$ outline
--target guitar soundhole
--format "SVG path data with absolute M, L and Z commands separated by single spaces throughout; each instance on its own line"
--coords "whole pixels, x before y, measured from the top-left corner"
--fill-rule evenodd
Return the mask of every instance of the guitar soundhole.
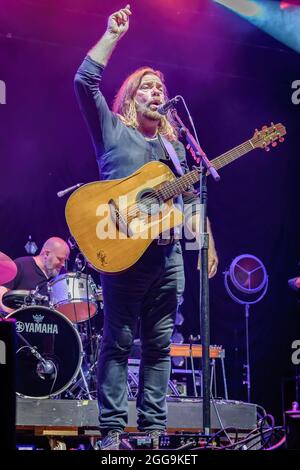
M 137 203 L 140 210 L 141 211 L 150 215 L 153 215 L 159 213 L 161 209 L 162 202 L 158 196 L 153 190 L 153 189 L 148 188 L 150 189 L 145 189 L 138 193 L 137 198 Z

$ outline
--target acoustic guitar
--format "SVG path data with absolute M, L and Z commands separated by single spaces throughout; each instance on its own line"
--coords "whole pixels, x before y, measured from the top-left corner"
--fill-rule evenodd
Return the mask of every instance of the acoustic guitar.
M 199 169 L 195 169 L 177 178 L 165 163 L 152 161 L 139 168 L 136 172 L 126 178 L 88 183 L 76 190 L 68 199 L 65 212 L 67 224 L 80 249 L 85 256 L 95 269 L 105 273 L 117 273 L 127 269 L 137 262 L 153 240 L 166 233 L 175 227 L 183 223 L 183 214 L 179 208 L 174 202 L 174 198 L 186 191 L 200 179 Z M 269 145 L 276 146 L 278 141 L 284 141 L 283 137 L 286 133 L 285 127 L 281 123 L 273 124 L 269 127 L 265 126 L 260 131 L 256 130 L 252 138 L 212 160 L 212 164 L 217 170 L 232 162 L 238 158 L 256 148 L 269 149 Z

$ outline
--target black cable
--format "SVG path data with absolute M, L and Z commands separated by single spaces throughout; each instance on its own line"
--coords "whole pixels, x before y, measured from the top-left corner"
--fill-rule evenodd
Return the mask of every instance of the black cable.
M 263 443 L 263 447 L 269 443 L 273 434 L 274 429 L 275 425 L 275 421 L 273 416 L 269 414 L 266 414 L 261 420 L 259 427 L 260 432 L 261 436 L 261 439 Z M 271 437 L 268 438 L 266 442 L 265 440 L 264 431 L 263 425 L 264 427 L 265 423 L 269 427 L 268 431 L 269 429 L 271 432 Z M 270 421 L 270 424 L 267 422 Z

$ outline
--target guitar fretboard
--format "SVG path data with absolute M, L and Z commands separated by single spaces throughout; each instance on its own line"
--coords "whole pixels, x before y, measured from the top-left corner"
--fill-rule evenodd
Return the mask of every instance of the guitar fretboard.
M 228 164 L 232 162 L 241 156 L 247 153 L 255 148 L 251 141 L 252 140 L 249 140 L 228 151 L 216 158 L 211 161 L 213 165 L 217 170 Z
M 188 173 L 180 177 L 173 181 L 168 182 L 162 187 L 156 191 L 157 195 L 164 201 L 166 201 L 176 196 L 181 194 L 188 189 L 199 180 L 200 174 L 198 170 L 193 170 Z M 247 153 L 255 148 L 250 139 L 236 147 L 228 151 L 216 158 L 211 161 L 213 165 L 217 170 L 228 164 L 232 162 L 241 156 Z
M 168 182 L 162 187 L 157 191 L 158 196 L 164 201 L 166 201 L 176 196 L 181 194 L 191 186 L 191 185 L 196 183 L 199 179 L 199 172 L 196 170 L 194 170 L 180 177 L 173 181 Z

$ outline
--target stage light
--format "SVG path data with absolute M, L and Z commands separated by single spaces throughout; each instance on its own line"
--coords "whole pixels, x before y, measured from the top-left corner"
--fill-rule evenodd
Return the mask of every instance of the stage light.
M 230 297 L 236 302 L 245 306 L 246 349 L 246 364 L 243 365 L 246 372 L 246 378 L 243 382 L 247 387 L 247 392 L 248 402 L 250 402 L 251 396 L 250 362 L 249 339 L 249 313 L 250 305 L 259 302 L 264 296 L 268 287 L 268 276 L 265 268 L 262 262 L 257 257 L 250 254 L 244 254 L 235 258 L 232 262 L 228 270 L 224 272 L 224 279 L 225 287 Z
M 247 20 L 254 25 L 284 44 L 300 53 L 300 1 L 280 2 L 269 0 L 213 0 L 217 3 L 231 10 Z
M 291 8 L 296 6 L 300 6 L 300 0 L 291 0 L 287 1 L 280 1 L 280 8 L 282 9 Z
M 243 16 L 247 17 L 256 16 L 261 13 L 261 8 L 256 2 L 245 0 L 213 0 L 217 3 L 221 4 Z
M 32 238 L 30 234 L 27 242 L 24 247 L 28 255 L 34 255 L 36 252 L 38 248 L 36 244 L 32 239 Z

